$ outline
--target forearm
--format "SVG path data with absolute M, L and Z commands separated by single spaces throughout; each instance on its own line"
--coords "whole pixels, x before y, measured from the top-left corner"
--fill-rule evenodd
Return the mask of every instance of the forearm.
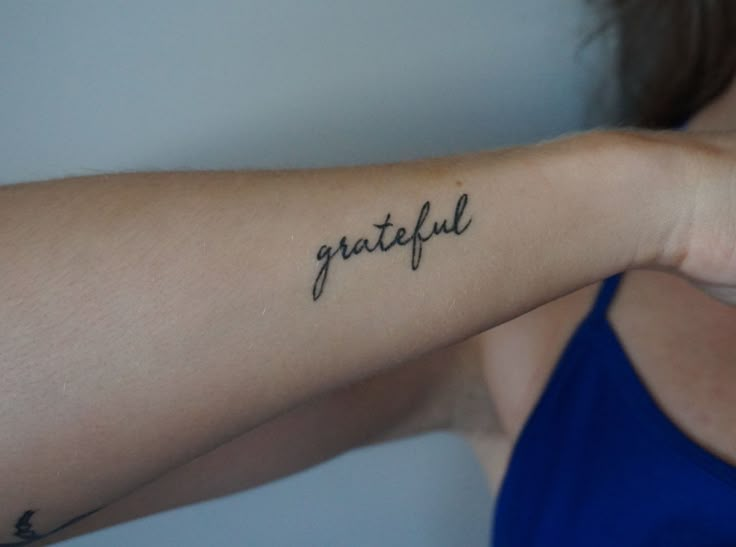
M 662 210 L 669 203 L 659 184 L 644 178 L 634 147 L 598 136 L 522 149 L 384 166 L 269 172 L 134 174 L 12 187 L 0 190 L 0 364 L 2 368 L 0 518 L 12 521 L 26 509 L 38 506 L 37 527 L 46 530 L 77 514 L 107 502 L 307 398 L 486 329 L 584 285 L 653 258 L 667 236 Z

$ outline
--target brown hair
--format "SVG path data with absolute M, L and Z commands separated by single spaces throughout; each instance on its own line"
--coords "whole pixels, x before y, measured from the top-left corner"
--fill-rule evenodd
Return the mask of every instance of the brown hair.
M 736 71 L 736 0 L 588 0 L 602 13 L 602 24 L 599 30 L 613 32 L 615 40 L 614 65 L 617 79 L 619 110 L 617 117 L 620 123 L 652 128 L 665 128 L 678 126 L 700 109 L 727 89 Z

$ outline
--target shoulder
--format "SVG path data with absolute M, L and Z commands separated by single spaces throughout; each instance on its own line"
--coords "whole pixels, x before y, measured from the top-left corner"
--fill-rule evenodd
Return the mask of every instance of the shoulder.
M 514 440 L 520 431 L 544 389 L 549 377 L 577 327 L 591 309 L 601 284 L 600 282 L 587 286 L 552 301 L 480 335 L 480 344 L 482 348 L 485 379 L 505 434 Z
M 518 435 L 544 389 L 551 373 L 575 330 L 592 306 L 601 283 L 597 282 L 559 298 L 474 337 L 463 343 L 474 348 L 476 373 L 471 375 L 466 371 L 463 375 L 466 381 L 458 383 L 467 389 L 454 389 L 454 398 L 466 401 L 462 404 L 456 404 L 451 429 L 456 433 L 461 434 L 472 447 L 487 477 L 491 491 L 495 492 L 501 483 L 514 444 Z M 479 417 L 480 412 L 489 413 L 489 418 Z M 472 391 L 477 396 L 468 398 L 468 391 Z M 478 404 L 479 399 L 486 399 L 485 404 Z M 468 404 L 468 399 L 475 400 L 475 404 Z

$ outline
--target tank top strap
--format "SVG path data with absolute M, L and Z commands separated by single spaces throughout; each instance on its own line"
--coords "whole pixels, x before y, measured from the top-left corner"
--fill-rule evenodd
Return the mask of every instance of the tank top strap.
M 609 306 L 615 296 L 618 287 L 623 276 L 624 272 L 620 272 L 603 280 L 602 284 L 599 290 L 592 308 L 589 314 L 589 319 L 606 321 L 606 314 Z

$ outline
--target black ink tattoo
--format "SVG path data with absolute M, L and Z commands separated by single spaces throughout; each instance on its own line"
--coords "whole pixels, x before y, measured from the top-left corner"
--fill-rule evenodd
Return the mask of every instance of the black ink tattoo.
M 376 251 L 386 252 L 396 245 L 402 246 L 411 245 L 411 270 L 417 270 L 421 262 L 424 243 L 430 240 L 433 236 L 443 234 L 454 234 L 459 236 L 464 233 L 471 224 L 472 218 L 468 218 L 463 226 L 463 217 L 468 201 L 468 196 L 465 192 L 458 198 L 452 219 L 445 219 L 440 222 L 434 221 L 431 230 L 425 233 L 421 231 L 429 215 L 431 206 L 430 201 L 425 201 L 421 207 L 415 224 L 411 233 L 404 227 L 397 227 L 392 237 L 387 236 L 387 230 L 395 225 L 391 221 L 391 214 L 387 213 L 383 222 L 372 225 L 379 231 L 375 241 L 372 245 L 367 237 L 359 237 L 354 244 L 350 244 L 346 236 L 341 237 L 336 248 L 328 245 L 322 245 L 317 252 L 316 256 L 319 268 L 312 290 L 313 301 L 318 300 L 323 293 L 332 259 L 339 255 L 344 261 L 363 252 L 372 253 Z
M 26 510 L 23 514 L 15 523 L 15 531 L 13 535 L 24 541 L 12 543 L 0 543 L 0 547 L 15 547 L 28 545 L 38 540 L 45 538 L 54 533 L 73 524 L 90 515 L 102 509 L 102 507 L 98 508 L 74 518 L 49 532 L 40 534 L 33 530 L 33 526 L 30 521 L 32 516 L 38 511 L 34 510 Z
M 30 522 L 30 518 L 36 512 L 33 510 L 27 510 L 18 520 L 15 525 L 16 530 L 13 536 L 26 540 L 35 540 L 40 538 L 40 535 L 33 531 Z

